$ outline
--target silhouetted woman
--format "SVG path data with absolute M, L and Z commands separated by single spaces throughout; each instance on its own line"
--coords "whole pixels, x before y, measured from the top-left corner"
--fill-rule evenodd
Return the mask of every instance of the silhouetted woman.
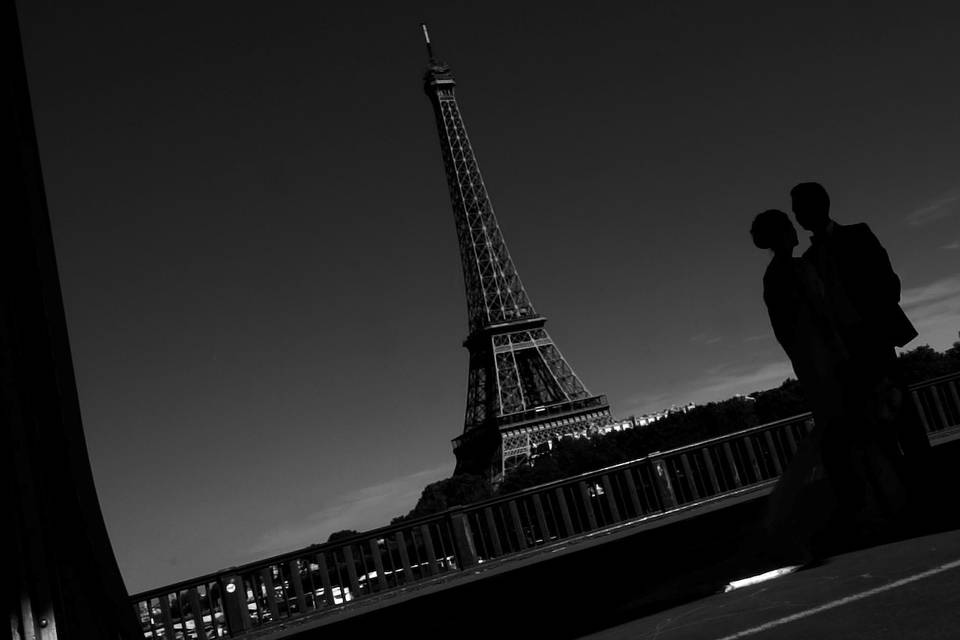
M 797 233 L 786 213 L 778 210 L 768 210 L 756 216 L 751 227 L 753 242 L 758 248 L 772 250 L 773 256 L 763 276 L 763 297 L 775 336 L 789 358 L 814 417 L 815 429 L 800 442 L 799 449 L 771 495 L 766 521 L 767 530 L 779 543 L 794 547 L 800 561 L 809 559 L 811 538 L 825 523 L 834 505 L 822 503 L 832 498 L 829 493 L 814 493 L 815 484 L 824 478 L 823 451 L 825 432 L 844 422 L 845 406 L 843 377 L 847 368 L 847 358 L 827 305 L 823 286 L 812 264 L 792 256 L 798 242 Z
M 823 285 L 813 265 L 807 261 L 793 257 L 793 251 L 798 243 L 797 233 L 786 213 L 778 210 L 767 210 L 755 217 L 751 230 L 754 244 L 759 248 L 772 250 L 773 255 L 763 278 L 763 296 L 775 336 L 789 358 L 816 420 L 825 423 L 844 416 L 844 403 L 842 378 L 848 367 L 848 359 L 827 302 Z

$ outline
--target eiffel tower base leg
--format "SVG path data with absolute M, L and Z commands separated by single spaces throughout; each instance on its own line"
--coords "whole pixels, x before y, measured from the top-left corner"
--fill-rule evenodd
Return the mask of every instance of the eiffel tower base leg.
M 499 432 L 495 427 L 486 429 L 473 429 L 454 440 L 454 453 L 457 461 L 453 475 L 470 474 L 484 477 L 494 483 L 502 473 L 502 440 Z

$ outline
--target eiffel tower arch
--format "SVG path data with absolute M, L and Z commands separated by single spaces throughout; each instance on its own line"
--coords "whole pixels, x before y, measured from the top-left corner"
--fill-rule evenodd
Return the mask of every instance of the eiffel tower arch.
M 535 311 L 509 253 L 491 203 L 455 97 L 455 82 L 449 67 L 434 57 L 426 25 L 422 25 L 430 60 L 424 78 L 424 90 L 431 101 L 438 129 L 442 156 L 457 232 L 466 294 L 469 332 L 464 344 L 470 354 L 464 432 L 452 441 L 457 462 L 454 474 L 469 473 L 484 475 L 496 483 L 558 437 L 585 432 L 592 426 L 610 420 L 610 410 L 605 396 L 590 393 L 562 355 L 545 328 L 546 319 Z

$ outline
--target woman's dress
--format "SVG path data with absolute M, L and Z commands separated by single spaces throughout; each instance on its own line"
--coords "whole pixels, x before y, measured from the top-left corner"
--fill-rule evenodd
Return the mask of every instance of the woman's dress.
M 764 298 L 775 335 L 791 362 L 814 418 L 815 428 L 800 444 L 797 452 L 778 482 L 770 498 L 766 524 L 770 533 L 804 546 L 814 534 L 824 528 L 836 508 L 857 514 L 889 515 L 903 504 L 904 494 L 894 465 L 873 439 L 875 420 L 852 383 L 853 369 L 826 298 L 823 285 L 813 265 L 803 259 L 774 257 L 764 274 Z
M 786 538 L 800 546 L 816 531 L 824 526 L 835 505 L 835 499 L 830 492 L 825 492 L 825 473 L 822 452 L 825 431 L 832 424 L 841 422 L 844 415 L 842 372 L 845 366 L 846 354 L 827 313 L 822 285 L 812 265 L 801 259 L 775 257 L 768 266 L 763 279 L 764 297 L 774 334 L 789 358 L 814 417 L 814 429 L 800 442 L 792 460 L 781 476 L 771 496 L 765 524 L 772 536 Z

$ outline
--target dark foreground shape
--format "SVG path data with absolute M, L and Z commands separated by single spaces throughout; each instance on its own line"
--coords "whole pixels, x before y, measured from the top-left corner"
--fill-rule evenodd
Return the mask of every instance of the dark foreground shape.
M 111 547 L 99 505 L 86 450 L 38 154 L 14 3 L 8 2 L 4 10 L 3 47 L 6 97 L 3 101 L 3 118 L 9 134 L 6 150 L 8 178 L 0 221 L 0 497 L 3 506 L 0 563 L 3 569 L 3 616 L 0 637 L 79 640 L 142 638 Z

